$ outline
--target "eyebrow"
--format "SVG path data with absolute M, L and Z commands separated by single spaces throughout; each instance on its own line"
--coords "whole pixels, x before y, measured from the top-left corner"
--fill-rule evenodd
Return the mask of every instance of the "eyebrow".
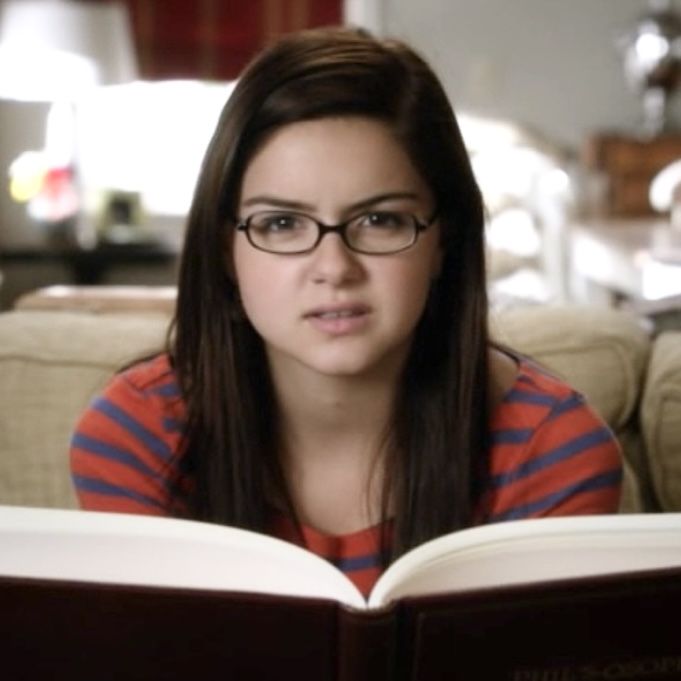
M 244 207 L 256 205 L 266 205 L 302 211 L 315 211 L 315 205 L 270 195 L 259 195 L 250 198 L 243 202 Z M 344 210 L 347 212 L 352 212 L 370 207 L 376 204 L 396 200 L 405 200 L 403 199 L 416 200 L 422 198 L 417 192 L 402 191 L 404 192 L 391 192 L 374 195 L 350 205 Z

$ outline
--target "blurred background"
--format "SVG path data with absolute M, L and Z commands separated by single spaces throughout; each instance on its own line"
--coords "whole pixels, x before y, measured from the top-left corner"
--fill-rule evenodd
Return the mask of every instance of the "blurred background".
M 675 2 L 664 0 L 397 0 L 0 0 L 0 308 L 10 308 L 24 293 L 53 284 L 173 284 L 185 220 L 201 158 L 220 111 L 244 65 L 259 50 L 284 33 L 312 26 L 348 23 L 408 41 L 428 59 L 442 79 L 458 115 L 488 209 L 489 279 L 494 306 L 583 300 L 598 305 L 633 307 L 657 319 L 678 320 L 681 307 L 681 154 L 681 103 L 675 94 L 681 75 L 681 18 Z

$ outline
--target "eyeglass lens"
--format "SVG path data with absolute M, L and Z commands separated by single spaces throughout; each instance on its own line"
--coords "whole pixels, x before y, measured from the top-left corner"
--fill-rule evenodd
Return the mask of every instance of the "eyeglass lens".
M 250 240 L 255 247 L 275 253 L 295 253 L 314 249 L 323 231 L 340 231 L 347 246 L 355 250 L 367 253 L 389 253 L 405 249 L 414 243 L 418 230 L 418 223 L 415 217 L 409 213 L 388 211 L 372 212 L 358 216 L 347 222 L 334 227 L 326 226 L 309 216 L 301 214 L 269 211 L 252 214 L 246 222 Z

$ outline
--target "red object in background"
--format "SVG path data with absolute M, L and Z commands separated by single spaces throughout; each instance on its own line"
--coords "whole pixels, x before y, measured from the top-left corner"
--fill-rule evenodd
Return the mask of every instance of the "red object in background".
M 41 219 L 47 222 L 58 222 L 73 217 L 78 213 L 80 206 L 80 200 L 76 189 L 73 169 L 69 167 L 56 167 L 48 170 L 44 178 L 41 193 L 36 199 L 37 205 L 36 209 Z
M 315 26 L 338 25 L 342 22 L 342 0 L 233 0 L 229 2 L 221 0 L 124 0 L 129 10 L 138 55 L 142 79 L 196 78 L 207 80 L 230 80 L 236 78 L 247 63 L 261 48 L 269 44 L 285 33 Z

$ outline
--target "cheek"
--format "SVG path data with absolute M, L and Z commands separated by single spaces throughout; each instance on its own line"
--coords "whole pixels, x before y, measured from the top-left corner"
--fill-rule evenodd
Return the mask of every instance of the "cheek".
M 272 280 L 268 277 L 264 268 L 250 267 L 236 268 L 236 278 L 242 305 L 247 316 L 256 327 L 259 319 L 267 316 L 269 310 L 277 304 L 274 299 L 279 288 L 272 285 Z
M 262 335 L 263 331 L 281 318 L 282 312 L 290 307 L 292 296 L 291 286 L 287 284 L 290 275 L 281 265 L 286 263 L 272 262 L 267 255 L 260 252 L 247 245 L 236 243 L 234 251 L 234 272 L 242 307 L 247 317 L 256 329 Z
M 426 264 L 415 265 L 397 268 L 384 279 L 386 286 L 385 296 L 392 301 L 392 309 L 401 318 L 401 323 L 406 327 L 412 327 L 417 323 L 425 308 L 434 276 L 432 268 Z
M 257 311 L 258 303 L 266 297 L 262 294 L 269 290 L 265 285 L 265 268 L 258 266 L 257 255 L 247 246 L 243 245 L 237 235 L 234 242 L 232 269 L 235 282 L 238 288 L 240 298 L 247 316 L 252 319 L 252 314 Z

